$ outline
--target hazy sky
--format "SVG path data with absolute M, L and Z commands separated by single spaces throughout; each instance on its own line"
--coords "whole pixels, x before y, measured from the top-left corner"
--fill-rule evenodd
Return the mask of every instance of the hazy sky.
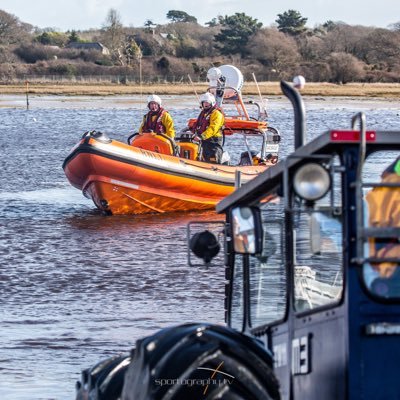
M 196 18 L 201 25 L 219 15 L 232 15 L 237 12 L 243 12 L 247 15 L 255 18 L 266 26 L 273 24 L 279 14 L 291 9 L 299 11 L 303 17 L 308 18 L 307 26 L 311 28 L 328 20 L 344 22 L 351 25 L 356 25 L 384 27 L 400 21 L 400 0 L 302 0 L 201 0 L 0 0 L 0 9 L 17 16 L 21 21 L 29 23 L 40 28 L 53 27 L 63 31 L 72 30 L 86 30 L 92 28 L 99 28 L 104 24 L 108 12 L 112 7 L 119 12 L 122 22 L 125 26 L 141 27 L 148 18 L 158 24 L 167 23 L 166 15 L 169 10 L 182 10 Z

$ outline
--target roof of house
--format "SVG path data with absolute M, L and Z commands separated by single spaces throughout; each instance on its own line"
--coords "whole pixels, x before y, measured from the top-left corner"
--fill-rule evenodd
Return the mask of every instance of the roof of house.
M 72 48 L 81 49 L 85 49 L 103 50 L 107 48 L 101 43 L 99 42 L 71 42 L 65 47 Z

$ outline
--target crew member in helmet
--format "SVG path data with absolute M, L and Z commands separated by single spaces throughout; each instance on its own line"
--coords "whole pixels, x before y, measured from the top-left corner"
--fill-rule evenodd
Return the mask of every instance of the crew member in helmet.
M 221 163 L 222 155 L 223 151 L 222 144 L 223 141 L 222 130 L 224 123 L 224 114 L 218 109 L 214 95 L 208 92 L 200 96 L 200 105 L 202 109 L 191 131 L 196 135 L 196 137 L 202 139 L 202 146 L 203 160 L 207 162 L 216 163 Z
M 148 104 L 149 112 L 143 116 L 143 120 L 139 128 L 139 134 L 147 133 L 148 132 L 161 133 L 173 139 L 174 139 L 175 135 L 174 123 L 172 118 L 170 114 L 162 106 L 162 102 L 160 97 L 156 95 L 150 95 L 147 100 Z

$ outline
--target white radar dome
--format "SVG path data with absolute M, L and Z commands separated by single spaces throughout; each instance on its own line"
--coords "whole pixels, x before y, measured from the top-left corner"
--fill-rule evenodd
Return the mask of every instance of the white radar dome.
M 235 96 L 235 91 L 240 92 L 243 86 L 244 81 L 243 76 L 240 70 L 234 66 L 230 65 L 223 65 L 218 68 L 214 67 L 208 70 L 207 77 L 211 86 L 218 86 L 218 79 L 224 76 L 225 80 L 224 85 L 225 85 L 224 98 L 229 98 Z M 229 89 L 231 88 L 236 90 Z

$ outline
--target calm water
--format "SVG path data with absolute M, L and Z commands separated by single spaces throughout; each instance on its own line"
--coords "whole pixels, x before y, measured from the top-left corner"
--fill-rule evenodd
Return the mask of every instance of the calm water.
M 162 327 L 189 321 L 223 322 L 223 268 L 207 270 L 187 267 L 186 250 L 186 224 L 196 219 L 219 219 L 213 212 L 198 214 L 105 217 L 97 212 L 92 203 L 67 184 L 61 165 L 67 153 L 85 131 L 95 129 L 108 133 L 113 138 L 123 140 L 138 127 L 140 116 L 144 113 L 136 99 L 116 98 L 75 99 L 44 97 L 31 98 L 29 111 L 24 110 L 24 97 L 0 97 L 0 305 L 0 391 L 2 399 L 74 399 L 74 386 L 81 370 L 110 355 L 128 352 L 138 338 L 152 333 Z M 366 111 L 368 128 L 400 129 L 400 110 L 396 103 L 361 100 L 312 99 L 307 101 L 309 135 L 313 136 L 330 128 L 349 128 L 352 114 L 361 110 Z M 288 102 L 281 98 L 270 101 L 270 124 L 282 132 L 282 157 L 293 149 L 292 112 Z M 181 98 L 170 98 L 166 101 L 179 129 L 184 127 L 186 119 L 197 115 L 198 110 L 192 98 Z M 234 143 L 228 143 L 228 147 L 234 148 Z

